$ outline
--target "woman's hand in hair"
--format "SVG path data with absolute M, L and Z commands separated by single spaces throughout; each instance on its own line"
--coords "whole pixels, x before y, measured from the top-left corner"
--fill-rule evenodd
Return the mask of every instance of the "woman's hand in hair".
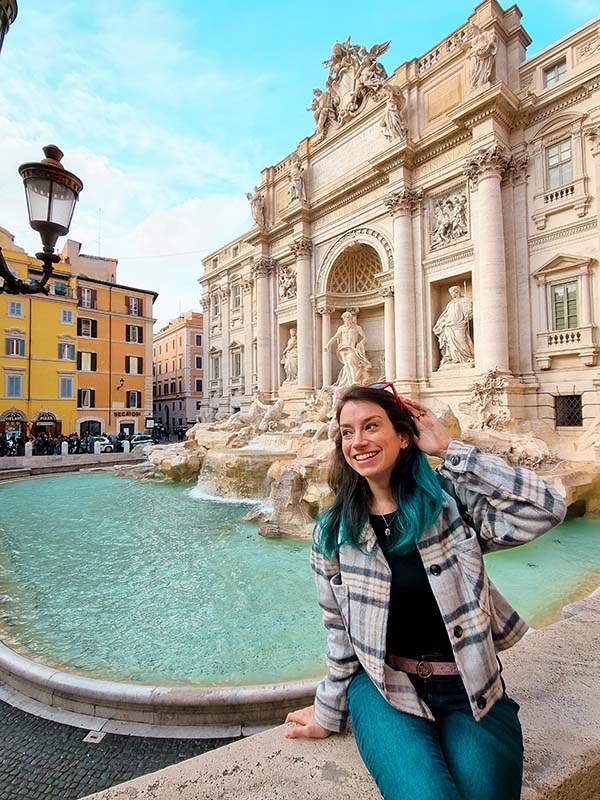
M 292 727 L 287 728 L 285 734 L 286 738 L 313 738 L 320 739 L 329 737 L 333 732 L 322 727 L 315 721 L 314 712 L 314 706 L 311 706 L 289 713 L 286 718 L 286 724 L 295 723 Z
M 403 397 L 401 399 L 408 412 L 412 415 L 418 434 L 414 439 L 415 445 L 427 455 L 436 456 L 443 459 L 452 438 L 444 426 L 431 409 L 416 401 Z

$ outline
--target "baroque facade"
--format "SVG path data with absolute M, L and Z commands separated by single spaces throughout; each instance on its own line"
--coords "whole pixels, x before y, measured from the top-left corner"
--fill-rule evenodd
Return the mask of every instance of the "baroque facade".
M 364 333 L 364 349 L 374 381 L 386 375 L 405 395 L 448 402 L 456 412 L 492 371 L 502 388 L 501 401 L 516 420 L 541 420 L 571 435 L 597 424 L 600 417 L 600 375 L 598 364 L 600 309 L 598 190 L 600 179 L 600 20 L 593 21 L 527 60 L 529 40 L 516 5 L 504 11 L 495 0 L 484 0 L 462 26 L 420 58 L 403 63 L 389 77 L 378 61 L 389 43 L 367 48 L 350 43 L 334 44 L 324 90 L 314 90 L 315 134 L 301 141 L 294 153 L 262 171 L 260 184 L 248 195 L 255 226 L 205 259 L 202 284 L 207 368 L 204 405 L 215 414 L 247 407 L 255 391 L 299 403 L 322 387 L 335 383 L 341 370 L 334 347 L 325 347 L 349 310 Z M 296 336 L 296 363 L 286 361 L 287 343 Z

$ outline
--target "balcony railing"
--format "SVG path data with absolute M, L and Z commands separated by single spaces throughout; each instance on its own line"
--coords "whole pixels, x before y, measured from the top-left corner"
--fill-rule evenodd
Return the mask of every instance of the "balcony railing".
M 578 356 L 586 366 L 593 366 L 596 362 L 598 348 L 595 341 L 595 327 L 590 325 L 575 328 L 537 333 L 536 359 L 540 368 L 545 369 L 550 367 L 551 357 L 574 355 Z

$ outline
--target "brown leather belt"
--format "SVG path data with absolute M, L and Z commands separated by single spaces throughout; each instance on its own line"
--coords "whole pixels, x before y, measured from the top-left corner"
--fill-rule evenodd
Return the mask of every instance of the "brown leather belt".
M 405 658 L 400 656 L 388 655 L 387 660 L 389 664 L 393 669 L 403 671 L 410 674 L 414 674 L 421 678 L 425 679 L 434 675 L 455 676 L 460 674 L 455 662 L 418 661 L 415 659 Z

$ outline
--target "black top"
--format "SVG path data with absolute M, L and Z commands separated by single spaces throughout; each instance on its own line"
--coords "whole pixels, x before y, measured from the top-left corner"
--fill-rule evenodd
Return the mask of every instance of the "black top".
M 380 515 L 370 515 L 370 521 L 380 546 L 389 564 L 392 574 L 392 579 L 386 650 L 388 654 L 420 659 L 426 656 L 433 656 L 438 660 L 453 661 L 454 657 L 446 629 L 438 606 L 432 591 L 417 547 L 405 555 L 389 552 L 389 539 L 385 534 L 386 525 Z M 386 515 L 386 520 L 391 521 L 390 515 Z

